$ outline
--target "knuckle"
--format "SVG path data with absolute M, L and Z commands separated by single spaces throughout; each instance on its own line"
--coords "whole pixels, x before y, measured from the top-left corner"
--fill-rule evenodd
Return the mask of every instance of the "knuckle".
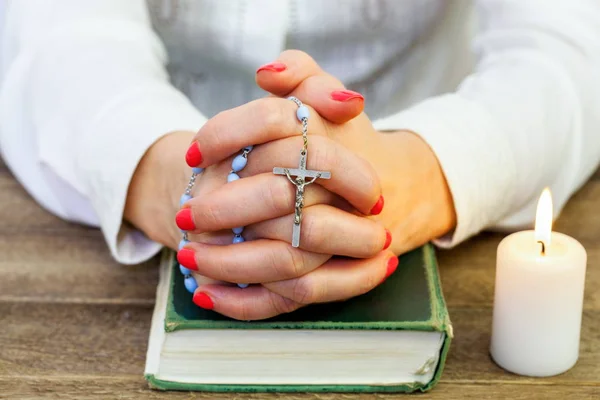
M 379 175 L 371 163 L 360 157 L 359 156 L 358 160 L 360 164 L 360 169 L 365 175 L 365 181 L 370 184 L 370 191 L 373 202 L 376 202 L 381 194 L 380 181 Z
M 236 265 L 227 258 L 223 257 L 218 257 L 213 254 L 212 256 L 200 258 L 200 262 L 198 263 L 199 273 L 211 279 L 220 280 L 233 280 L 238 281 L 237 276 L 238 275 Z
M 254 110 L 257 120 L 259 121 L 265 132 L 272 132 L 280 130 L 282 126 L 286 123 L 286 115 L 287 113 L 282 106 L 282 101 L 278 98 L 267 97 L 256 101 Z
M 311 248 L 320 243 L 325 239 L 324 227 L 319 218 L 317 218 L 311 213 L 310 208 L 306 208 L 304 214 L 302 221 L 301 239 L 301 243 L 303 243 L 303 248 L 307 247 Z
M 208 274 L 213 275 L 213 274 L 219 279 L 231 280 L 235 281 L 239 281 L 239 279 L 235 279 L 237 270 L 235 266 L 228 262 L 223 262 L 225 261 L 219 262 L 218 261 L 209 268 Z M 212 274 L 211 271 L 215 271 Z
M 284 248 L 286 248 L 287 259 L 285 265 L 286 263 L 286 270 L 288 271 L 289 277 L 295 278 L 303 275 L 304 269 L 304 259 L 303 252 L 286 245 Z
M 229 110 L 225 111 L 221 111 L 212 118 L 207 121 L 198 133 L 196 137 L 198 140 L 209 141 L 209 145 L 213 146 L 213 148 L 219 148 L 223 146 L 223 141 L 227 136 L 223 131 L 224 124 L 221 122 L 229 120 L 228 116 Z
M 287 250 L 283 254 L 279 248 L 271 250 L 267 258 L 267 266 L 273 272 L 268 276 L 271 276 L 273 280 L 282 280 L 294 278 L 298 276 L 301 269 L 301 264 L 302 262 L 296 252 L 285 246 Z
M 370 291 L 377 286 L 378 282 L 378 281 L 375 275 L 371 273 L 369 276 L 364 279 L 362 279 L 359 283 L 357 287 L 357 291 L 356 296 L 364 294 Z
M 271 292 L 269 292 L 269 301 L 272 309 L 276 315 L 288 313 L 293 311 L 298 308 L 298 304 L 294 301 L 290 299 L 284 297 Z
M 365 240 L 365 250 L 368 256 L 374 255 L 380 252 L 383 248 L 385 240 L 385 232 L 380 228 L 374 230 L 373 234 L 370 235 L 370 240 Z
M 264 204 L 276 213 L 278 216 L 289 212 L 294 204 L 294 197 L 293 188 L 285 179 L 274 179 L 271 176 L 267 188 L 264 192 L 263 204 Z
M 295 280 L 292 290 L 292 299 L 296 302 L 303 304 L 310 304 L 316 302 L 315 293 L 311 279 L 306 276 Z
M 322 170 L 329 170 L 333 166 L 337 159 L 337 148 L 332 141 L 326 138 L 322 137 L 315 137 L 309 145 L 310 147 L 309 151 L 311 156 L 312 162 L 314 162 L 315 168 Z
M 222 226 L 225 218 L 222 207 L 220 204 L 212 202 L 207 202 L 205 203 L 196 205 L 195 207 L 192 207 L 192 212 L 196 225 L 200 227 L 205 227 L 211 229 L 217 229 Z
M 253 319 L 253 312 L 254 308 L 249 302 L 245 301 L 238 304 L 238 306 L 234 313 L 232 315 L 233 318 L 244 321 L 248 321 Z

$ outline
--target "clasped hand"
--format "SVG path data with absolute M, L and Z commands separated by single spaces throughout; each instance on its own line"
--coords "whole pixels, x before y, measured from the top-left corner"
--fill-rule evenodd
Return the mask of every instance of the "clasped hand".
M 338 80 L 327 74 L 307 55 L 298 51 L 285 51 L 278 60 L 257 72 L 257 84 L 272 95 L 220 113 L 208 121 L 195 136 L 185 158 L 190 166 L 206 168 L 204 174 L 199 178 L 194 195 L 177 214 L 177 224 L 189 230 L 191 242 L 178 252 L 179 263 L 193 270 L 199 286 L 194 295 L 195 303 L 236 319 L 247 320 L 263 319 L 295 310 L 307 304 L 344 300 L 367 292 L 379 285 L 396 269 L 398 254 L 448 231 L 452 224 L 451 217 L 423 228 L 441 202 L 433 199 L 434 190 L 416 187 L 420 180 L 430 178 L 432 184 L 444 189 L 442 200 L 452 203 L 437 161 L 428 148 L 417 136 L 409 132 L 385 134 L 376 131 L 363 111 L 364 99 L 358 93 L 346 90 Z M 297 168 L 302 142 L 300 125 L 295 116 L 297 106 L 286 96 L 296 96 L 310 108 L 308 158 L 308 169 L 331 171 L 331 180 L 320 179 L 306 188 L 300 246 L 294 249 L 290 243 L 293 223 L 296 187 L 284 177 L 273 174 L 273 166 Z M 226 183 L 232 160 L 241 149 L 250 145 L 255 146 L 238 181 Z M 244 226 L 245 243 L 232 244 L 232 228 Z M 401 191 L 413 188 L 425 207 L 415 207 L 415 200 Z M 383 195 L 393 197 L 392 213 L 383 212 Z M 409 180 L 396 174 L 412 164 L 416 170 Z M 229 282 L 252 284 L 243 290 Z M 392 236 L 402 229 L 405 233 L 392 243 Z

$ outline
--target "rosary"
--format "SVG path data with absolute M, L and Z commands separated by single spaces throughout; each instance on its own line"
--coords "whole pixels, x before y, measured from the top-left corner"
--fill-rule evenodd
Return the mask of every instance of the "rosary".
M 293 169 L 278 167 L 273 168 L 273 173 L 277 175 L 285 175 L 290 182 L 296 186 L 295 206 L 294 221 L 292 233 L 292 247 L 299 247 L 301 230 L 302 212 L 304 205 L 304 191 L 305 187 L 313 183 L 319 178 L 326 179 L 331 179 L 331 173 L 325 171 L 307 170 L 308 139 L 307 135 L 309 112 L 308 108 L 298 99 L 293 96 L 288 99 L 295 102 L 298 107 L 296 114 L 298 119 L 302 124 L 303 147 L 300 153 L 299 168 Z M 305 178 L 313 178 L 308 180 Z M 293 176 L 297 177 L 294 180 Z
M 308 128 L 309 110 L 297 97 L 289 97 L 298 107 L 296 111 L 297 119 L 302 123 L 302 130 L 303 146 L 300 152 L 299 167 L 294 169 L 275 167 L 272 172 L 277 175 L 284 175 L 296 188 L 291 245 L 299 248 L 305 187 L 313 183 L 318 179 L 331 179 L 331 173 L 327 171 L 307 170 L 308 142 Z M 246 166 L 249 153 L 253 150 L 253 146 L 246 146 L 242 151 L 232 162 L 232 168 L 227 177 L 227 182 L 232 182 L 241 178 L 237 173 Z M 184 193 L 181 197 L 180 206 L 192 198 L 191 192 L 198 176 L 202 174 L 203 168 L 192 168 L 192 175 Z M 187 290 L 192 294 L 197 289 L 197 284 L 189 269 L 179 265 L 179 269 L 184 276 L 184 283 Z M 245 242 L 241 235 L 245 227 L 237 227 L 232 229 L 234 236 L 232 242 L 233 244 Z M 183 231 L 183 237 L 179 245 L 179 249 L 183 248 L 188 242 L 188 231 Z M 240 288 L 245 288 L 249 284 L 238 284 Z

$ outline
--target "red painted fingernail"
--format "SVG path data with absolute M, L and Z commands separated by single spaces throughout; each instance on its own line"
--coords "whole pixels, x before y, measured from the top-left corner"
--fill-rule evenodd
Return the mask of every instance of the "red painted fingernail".
M 377 202 L 373 207 L 370 212 L 371 215 L 377 215 L 381 213 L 383 209 L 384 203 L 384 199 L 381 195 Z
M 331 98 L 336 101 L 345 102 L 354 99 L 359 99 L 364 100 L 364 98 L 360 93 L 349 90 L 337 90 L 339 91 L 335 91 L 331 92 Z
M 192 270 L 198 270 L 197 262 L 195 258 L 195 252 L 192 250 L 187 248 L 183 248 L 177 252 L 177 259 L 180 264 L 185 267 Z
M 186 159 L 186 163 L 191 167 L 197 167 L 202 162 L 203 158 L 200 150 L 198 144 L 195 142 L 191 144 L 191 145 L 187 151 L 185 158 Z
M 386 235 L 386 240 L 384 245 L 383 250 L 386 250 L 390 246 L 392 241 L 392 237 L 390 231 L 386 229 L 385 231 Z
M 266 64 L 262 66 L 257 69 L 256 73 L 263 71 L 280 72 L 284 71 L 287 67 L 284 63 L 278 62 L 274 62 L 272 63 Z
M 191 208 L 187 207 L 188 208 L 184 208 L 177 212 L 175 219 L 177 226 L 182 230 L 186 231 L 190 231 L 195 230 L 196 226 L 192 218 L 192 213 Z
M 212 300 L 207 294 L 202 292 L 199 292 L 194 294 L 193 298 L 193 302 L 198 306 L 204 309 L 211 310 L 214 308 L 214 304 Z
M 386 274 L 385 276 L 380 283 L 380 284 L 384 282 L 388 277 L 394 273 L 397 268 L 399 261 L 397 257 L 393 255 L 388 261 L 387 265 Z

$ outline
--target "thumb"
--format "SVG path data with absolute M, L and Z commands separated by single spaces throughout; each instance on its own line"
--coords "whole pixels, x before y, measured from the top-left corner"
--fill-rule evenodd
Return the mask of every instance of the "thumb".
M 335 123 L 344 123 L 358 116 L 364 110 L 364 97 L 359 93 L 345 89 L 344 85 L 336 78 L 322 70 L 314 60 L 306 53 L 296 50 L 287 50 L 282 53 L 276 61 L 262 66 L 257 70 L 256 81 L 259 87 L 274 95 L 283 97 L 294 96 L 314 108 L 321 117 Z

